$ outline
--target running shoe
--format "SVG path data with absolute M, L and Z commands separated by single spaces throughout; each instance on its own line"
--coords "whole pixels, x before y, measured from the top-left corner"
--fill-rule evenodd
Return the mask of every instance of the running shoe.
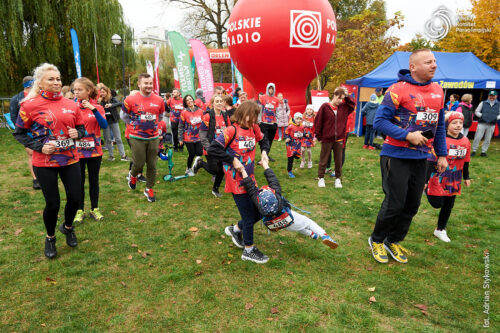
M 65 225 L 64 221 L 60 226 L 58 230 L 66 236 L 66 242 L 68 246 L 72 247 L 76 247 L 78 244 L 76 235 L 72 226 L 71 229 L 67 229 L 65 226 Z
M 146 176 L 145 178 L 143 174 L 139 174 L 141 175 L 138 175 L 137 180 L 141 182 L 147 182 Z
M 124 155 L 122 156 L 121 157 L 121 161 L 131 161 L 131 160 L 128 156 Z
M 318 187 L 323 188 L 325 187 L 325 182 L 324 178 L 320 178 L 318 181 Z
M 90 217 L 91 217 L 97 221 L 100 221 L 104 219 L 104 217 L 101 213 L 99 209 L 100 208 L 94 208 L 94 209 L 90 211 Z
M 483 152 L 479 155 L 482 157 L 487 157 L 487 153 Z
M 289 171 L 288 174 L 289 178 L 295 178 L 295 175 L 291 172 L 293 171 Z
M 365 149 L 369 149 L 369 146 L 367 145 L 363 145 L 363 147 L 361 148 Z
M 407 256 L 406 258 L 405 253 L 408 254 L 412 254 L 408 250 L 401 246 L 398 242 L 390 243 L 386 241 L 383 242 L 384 247 L 387 251 L 393 258 L 395 260 L 401 263 L 407 263 L 408 261 Z
M 305 166 L 305 162 L 306 161 L 302 160 L 299 167 L 302 168 L 306 167 Z
M 269 257 L 265 255 L 255 246 L 253 246 L 251 251 L 244 250 L 242 254 L 241 259 L 247 261 L 251 261 L 255 263 L 262 264 L 266 263 L 269 259 Z
M 372 252 L 372 254 L 375 260 L 380 263 L 387 263 L 388 261 L 388 256 L 383 243 L 379 243 L 372 241 L 371 235 L 368 239 L 368 242 Z
M 155 197 L 153 189 L 147 189 L 147 187 L 144 191 L 144 195 L 146 196 L 148 201 L 150 202 L 154 202 L 156 201 L 156 197 Z
M 33 189 L 37 190 L 41 189 L 40 183 L 39 183 L 38 179 L 33 179 Z
M 45 246 L 44 253 L 47 258 L 52 259 L 56 257 L 57 256 L 56 243 L 56 237 L 50 238 L 46 237 L 45 240 Z
M 375 150 L 377 149 L 373 146 L 369 146 L 368 149 L 371 150 Z
M 332 249 L 336 249 L 338 247 L 338 243 L 333 240 L 330 236 L 325 234 L 325 235 L 322 236 L 322 243 L 331 248 Z
M 186 175 L 190 176 L 191 177 L 195 176 L 195 174 L 191 168 L 188 168 L 186 171 Z
M 109 163 L 110 162 L 116 161 L 115 160 L 114 156 L 110 156 L 108 159 Z
M 137 183 L 138 177 L 133 177 L 129 171 L 128 181 L 128 185 L 130 189 L 134 190 L 136 189 L 136 185 Z
M 311 231 L 310 237 L 315 240 L 318 239 L 319 235 Z
M 342 188 L 342 184 L 340 178 L 336 178 L 335 183 L 335 188 Z
M 85 218 L 85 214 L 83 210 L 79 209 L 76 214 L 74 219 L 73 223 L 82 223 L 84 218 Z
M 312 161 L 309 161 L 308 164 L 308 168 L 311 169 L 313 165 Z
M 434 229 L 434 236 L 441 240 L 445 242 L 449 242 L 451 241 L 447 234 L 446 230 L 440 230 L 436 229 L 435 231 Z
M 239 248 L 243 249 L 244 247 L 244 245 L 241 230 L 240 232 L 236 232 L 234 229 L 234 225 L 232 225 L 225 228 L 225 233 L 227 236 L 231 236 L 232 238 L 233 243 Z
M 469 155 L 472 157 L 474 157 L 476 154 L 476 152 L 474 151 Z
M 199 170 L 201 166 L 202 161 L 202 157 L 198 156 L 196 156 L 193 162 L 191 169 L 194 175 L 195 174 L 199 171 Z
M 214 188 L 211 193 L 217 198 L 221 198 L 222 196 L 218 190 L 219 189 Z
M 268 156 L 269 161 L 271 162 L 275 162 L 275 159 L 271 158 L 273 157 Z

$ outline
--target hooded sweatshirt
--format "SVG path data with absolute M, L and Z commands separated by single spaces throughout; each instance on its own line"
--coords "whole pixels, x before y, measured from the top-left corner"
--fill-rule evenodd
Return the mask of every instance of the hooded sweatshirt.
M 266 94 L 261 97 L 260 101 L 262 105 L 261 119 L 262 123 L 274 124 L 277 122 L 276 115 L 276 110 L 279 105 L 279 101 L 277 97 L 275 97 L 276 91 L 274 83 L 268 83 L 266 90 Z M 269 88 L 273 86 L 273 93 L 271 96 L 269 93 Z
M 399 71 L 398 76 L 399 80 L 388 89 L 381 104 L 376 113 L 373 128 L 387 135 L 380 155 L 404 159 L 428 159 L 433 146 L 437 156 L 447 156 L 444 107 L 444 97 L 443 88 L 430 80 L 424 83 L 417 82 L 411 76 L 409 70 L 404 69 Z M 405 139 L 410 132 L 431 130 L 435 137 L 429 140 L 426 146 L 414 146 Z

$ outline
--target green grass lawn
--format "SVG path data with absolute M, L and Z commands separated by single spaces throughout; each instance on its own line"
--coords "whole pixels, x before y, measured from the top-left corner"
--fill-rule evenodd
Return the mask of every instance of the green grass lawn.
M 49 261 L 43 256 L 44 228 L 42 218 L 44 203 L 42 192 L 32 190 L 24 149 L 6 129 L 0 129 L 0 208 L 0 332 L 104 332 L 382 332 L 460 332 L 499 331 L 498 264 L 500 205 L 500 141 L 494 140 L 486 158 L 474 157 L 471 163 L 472 186 L 463 190 L 463 195 L 457 199 L 448 226 L 451 243 L 443 243 L 433 236 L 438 213 L 424 198 L 404 244 L 412 253 L 406 266 L 392 261 L 383 266 L 373 260 L 367 242 L 383 197 L 380 181 L 378 152 L 362 150 L 362 138 L 349 138 L 342 189 L 335 189 L 329 177 L 326 188 L 318 189 L 316 178 L 319 146 L 313 150 L 314 169 L 294 169 L 297 179 L 289 179 L 286 174 L 286 156 L 283 142 L 275 142 L 271 155 L 278 161 L 271 164 L 280 179 L 285 195 L 295 205 L 312 212 L 311 217 L 327 230 L 341 245 L 334 251 L 321 243 L 287 231 L 270 234 L 258 224 L 255 229 L 255 243 L 271 259 L 264 265 L 241 261 L 241 253 L 224 234 L 224 227 L 238 220 L 239 214 L 229 193 L 218 200 L 211 195 L 211 177 L 202 169 L 196 177 L 173 183 L 166 183 L 158 176 L 156 185 L 157 203 L 148 203 L 142 192 L 145 184 L 140 183 L 135 193 L 126 186 L 127 162 L 108 162 L 106 152 L 101 170 L 100 208 L 106 218 L 102 223 L 87 219 L 77 227 L 78 247 L 72 250 L 65 244 L 64 236 L 57 231 L 58 258 Z M 490 251 L 490 329 L 484 328 L 485 276 L 484 251 Z M 175 155 L 175 174 L 183 174 L 187 152 Z M 167 162 L 158 161 L 159 176 L 167 172 Z M 262 169 L 257 169 L 257 179 L 263 184 Z

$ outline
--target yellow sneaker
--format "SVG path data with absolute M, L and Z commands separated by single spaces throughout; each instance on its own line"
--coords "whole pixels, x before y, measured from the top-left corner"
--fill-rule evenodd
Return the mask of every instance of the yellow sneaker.
M 90 211 L 90 216 L 97 221 L 99 221 L 103 219 L 105 217 L 100 213 L 99 208 L 94 208 L 94 209 Z
M 82 223 L 84 218 L 85 218 L 85 214 L 83 210 L 77 210 L 77 212 L 74 219 L 73 223 Z
M 373 242 L 371 236 L 370 236 L 368 240 L 368 242 L 372 251 L 372 254 L 375 260 L 380 263 L 386 263 L 388 262 L 388 258 L 387 253 L 384 247 L 384 244 L 382 243 Z
M 401 263 L 407 263 L 408 261 L 407 256 L 406 258 L 405 253 L 410 256 L 411 252 L 410 251 L 406 249 L 397 242 L 393 243 L 390 243 L 386 241 L 384 241 L 383 245 L 385 246 L 384 247 L 387 251 L 393 258 L 395 260 Z

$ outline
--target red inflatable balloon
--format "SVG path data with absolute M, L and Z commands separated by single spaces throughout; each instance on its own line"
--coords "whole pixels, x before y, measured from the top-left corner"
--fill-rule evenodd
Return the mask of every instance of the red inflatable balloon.
M 282 92 L 289 101 L 293 113 L 298 111 L 304 112 L 306 103 L 306 90 L 308 85 L 326 65 L 334 49 L 337 32 L 335 15 L 331 6 L 327 0 L 239 0 L 235 6 L 228 21 L 227 40 L 228 47 L 233 61 L 239 70 L 252 84 L 257 92 L 265 93 L 267 83 L 272 82 L 276 84 L 276 92 Z

